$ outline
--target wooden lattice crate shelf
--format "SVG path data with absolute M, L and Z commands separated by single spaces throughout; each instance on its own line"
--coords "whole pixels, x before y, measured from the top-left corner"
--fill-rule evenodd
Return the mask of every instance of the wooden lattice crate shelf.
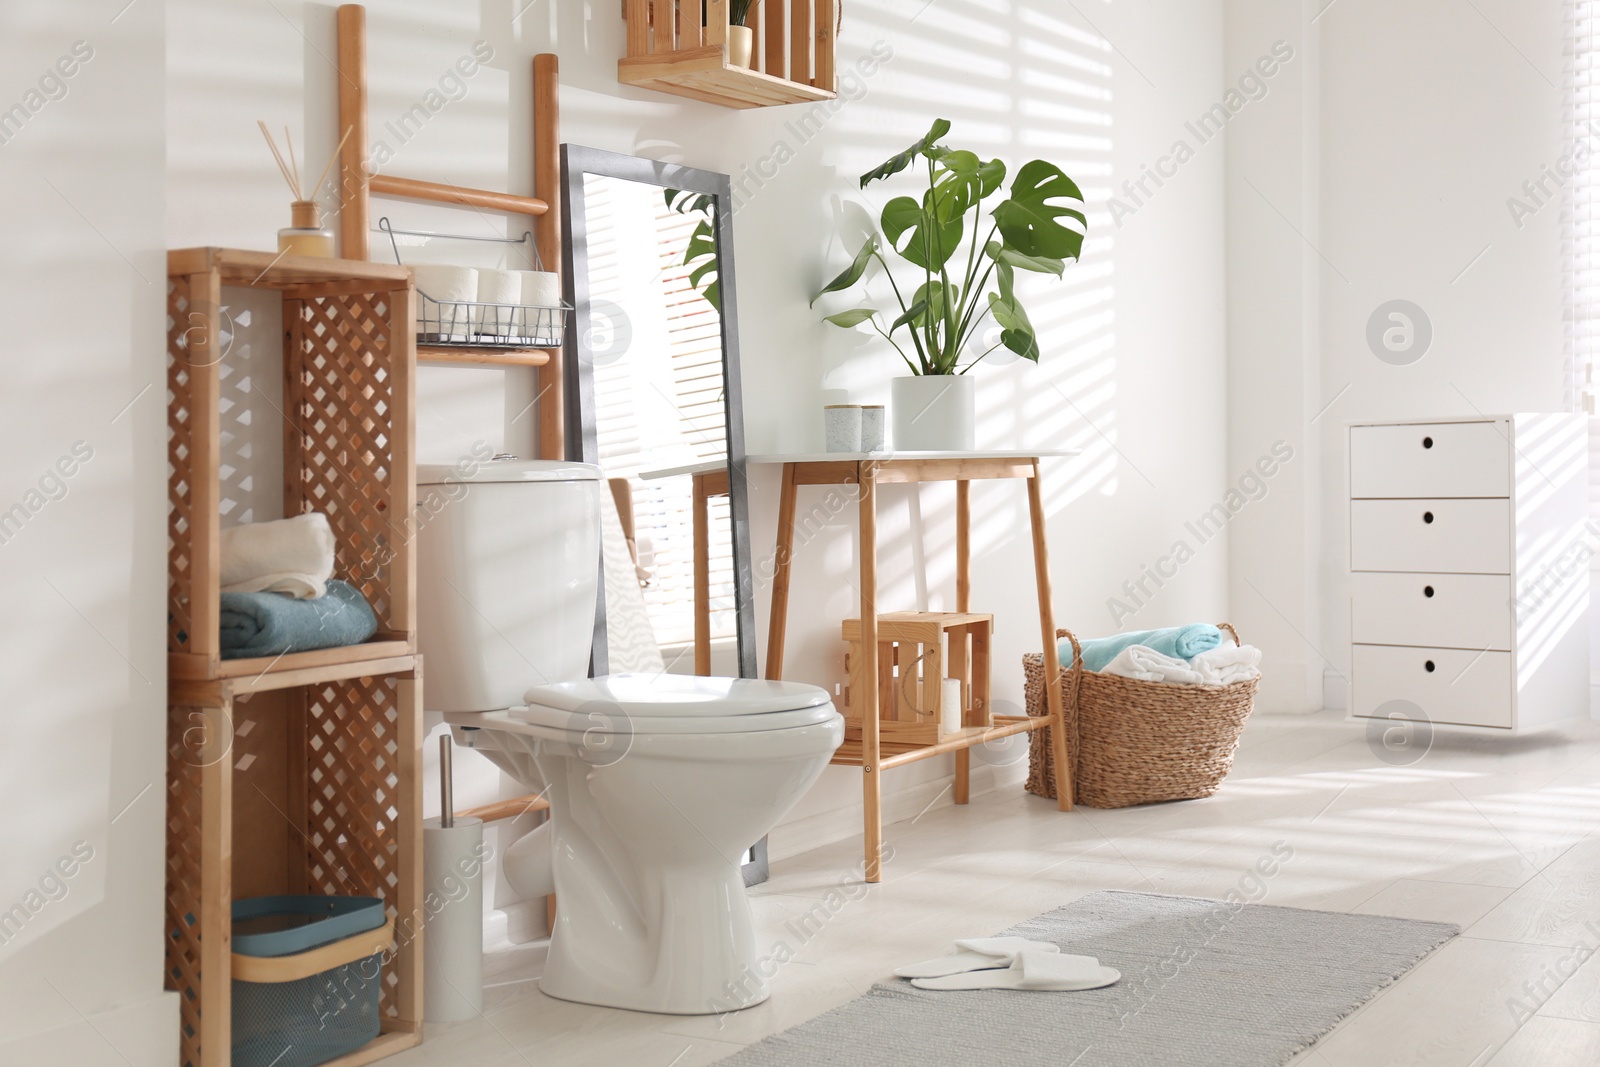
M 900 612 L 879 615 L 877 660 L 879 736 L 885 752 L 900 748 L 931 745 L 969 728 L 987 728 L 991 723 L 990 649 L 994 616 L 974 613 Z M 851 693 L 859 690 L 857 678 L 862 655 L 860 619 L 848 619 L 842 623 L 842 635 L 847 644 L 846 667 L 850 680 L 844 695 L 847 742 L 862 740 L 861 713 L 852 706 Z M 946 730 L 940 720 L 945 680 L 960 682 L 962 715 L 958 729 Z
M 825 101 L 836 97 L 835 38 L 838 16 L 837 0 L 760 0 L 752 5 L 746 23 L 755 38 L 750 68 L 730 62 L 727 0 L 624 0 L 624 15 L 627 25 L 627 56 L 618 61 L 618 78 L 624 83 L 732 108 L 747 108 Z
M 381 999 L 384 1035 L 336 1063 L 367 1063 L 417 1043 L 421 1024 L 421 664 L 416 654 L 413 540 L 415 361 L 410 274 L 404 267 L 214 248 L 169 252 L 169 726 L 166 941 L 168 987 L 181 993 L 181 1063 L 187 1067 L 227 1067 L 231 1045 L 231 904 L 237 898 L 285 893 L 380 897 L 400 931 L 396 952 L 387 961 Z M 220 529 L 225 512 L 238 522 L 243 508 L 235 453 L 223 449 L 245 406 L 256 417 L 282 423 L 282 513 L 322 512 L 335 534 L 335 575 L 360 589 L 379 618 L 379 632 L 365 644 L 257 659 L 220 659 Z M 224 315 L 224 286 L 276 291 L 282 304 L 282 401 L 244 383 L 263 380 L 262 368 L 236 368 L 234 323 Z
M 379 642 L 402 642 L 414 652 L 414 569 L 410 526 L 414 501 L 414 346 L 410 272 L 397 266 L 217 248 L 196 248 L 169 252 L 168 313 L 169 503 L 169 670 L 176 679 L 221 678 L 233 673 L 221 661 L 218 625 L 221 515 L 233 504 L 223 480 L 221 379 L 232 341 L 223 317 L 223 286 L 275 290 L 282 294 L 284 396 L 271 413 L 283 422 L 284 514 L 323 511 L 337 539 L 335 574 L 359 588 L 379 616 Z M 388 650 L 371 649 L 356 658 L 380 658 Z M 272 669 L 295 669 L 293 661 Z

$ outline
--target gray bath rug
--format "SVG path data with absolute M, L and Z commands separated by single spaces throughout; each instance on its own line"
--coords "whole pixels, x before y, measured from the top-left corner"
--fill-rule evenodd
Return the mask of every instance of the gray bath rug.
M 1106 890 L 1012 927 L 1003 933 L 1056 942 L 1066 952 L 1095 956 L 1124 975 L 1117 985 L 1084 992 L 921 991 L 902 980 L 876 986 L 866 995 L 718 1061 L 720 1067 L 938 1067 L 1002 1063 L 1010 1067 L 1274 1067 L 1284 1063 L 1460 931 L 1452 924 Z

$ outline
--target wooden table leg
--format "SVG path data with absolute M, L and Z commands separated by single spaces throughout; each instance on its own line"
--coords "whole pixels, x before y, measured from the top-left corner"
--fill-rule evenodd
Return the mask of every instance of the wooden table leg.
M 709 521 L 710 496 L 704 474 L 697 474 L 692 477 L 693 490 L 692 513 L 694 604 L 694 667 L 696 676 L 707 676 L 711 675 L 711 636 L 709 570 Z
M 1073 811 L 1073 792 L 1068 739 L 1066 734 L 1062 688 L 1062 671 L 1056 650 L 1056 641 L 1048 552 L 1039 462 L 1034 460 L 1032 476 L 1028 480 L 1028 490 L 1038 594 L 1048 710 L 1052 725 L 1050 729 L 1055 781 L 1059 811 Z
M 970 611 L 970 481 L 958 480 L 956 484 L 956 610 L 963 613 Z M 955 754 L 954 804 L 968 804 L 970 783 L 970 749 L 963 748 Z M 963 725 L 967 725 L 963 716 Z
M 876 497 L 874 468 L 870 463 L 858 464 L 859 510 L 859 573 L 861 608 L 861 701 L 864 825 L 865 881 L 875 884 L 881 880 L 881 783 L 878 676 L 878 619 L 876 605 Z
M 782 474 L 772 584 L 771 611 L 768 636 L 765 677 L 770 680 L 782 679 L 783 671 L 787 609 L 794 540 L 797 488 L 795 463 L 784 463 Z M 875 645 L 863 642 L 863 649 L 872 649 Z

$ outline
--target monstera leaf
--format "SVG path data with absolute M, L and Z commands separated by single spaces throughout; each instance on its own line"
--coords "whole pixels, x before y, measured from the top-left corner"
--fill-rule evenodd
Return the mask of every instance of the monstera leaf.
M 1006 172 L 1005 164 L 999 160 L 982 161 L 972 152 L 935 149 L 929 154 L 936 162 L 936 177 L 933 192 L 940 220 L 946 222 L 964 215 L 979 203 L 997 191 L 1003 182 Z
M 1082 195 L 1076 184 L 1055 165 L 1036 159 L 1025 165 L 1018 173 L 1011 187 L 1011 196 L 995 208 L 993 215 L 1007 248 L 1028 256 L 1056 259 L 1077 259 L 1081 252 L 1086 218 L 1082 211 Z M 1060 218 L 1076 219 L 1080 229 L 1070 228 L 1059 223 Z M 1050 201 L 1064 199 L 1074 202 L 1078 207 L 1061 206 Z
M 826 285 L 812 298 L 810 306 L 814 307 L 817 300 L 827 293 L 841 291 L 854 285 L 860 280 L 869 264 L 878 251 L 878 239 L 875 234 L 870 236 L 857 253 L 849 267 Z
M 712 221 L 716 200 L 709 195 L 668 188 L 662 191 L 666 207 L 681 214 L 701 216 L 699 222 L 691 234 L 681 264 L 692 268 L 687 278 L 691 286 L 720 314 L 720 286 L 717 278 L 718 260 L 716 240 Z
M 958 216 L 947 222 L 941 222 L 931 202 L 931 192 L 921 205 L 909 197 L 896 197 L 884 207 L 881 219 L 884 234 L 890 245 L 903 257 L 915 265 L 934 272 L 941 270 L 959 247 L 964 233 L 964 217 Z
M 1059 278 L 1064 274 L 1065 264 L 1063 260 L 1029 256 L 1004 247 L 1000 242 L 990 241 L 985 248 L 985 253 L 989 258 L 997 263 L 1033 272 L 1051 274 Z
M 949 132 L 951 125 L 949 121 L 941 118 L 936 120 L 926 135 L 903 151 L 897 154 L 864 175 L 860 179 L 860 187 L 864 189 L 872 181 L 888 178 L 906 169 L 915 158 L 928 152 L 940 138 Z

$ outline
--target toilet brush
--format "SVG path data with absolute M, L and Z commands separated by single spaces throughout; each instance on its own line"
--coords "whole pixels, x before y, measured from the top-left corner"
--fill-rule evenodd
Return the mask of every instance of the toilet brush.
M 424 821 L 425 940 L 424 945 L 424 1019 L 428 1022 L 454 1022 L 476 1017 L 482 1010 L 483 924 L 482 865 L 485 852 L 481 819 L 455 817 L 453 807 L 452 745 L 449 733 L 440 736 L 441 816 Z

